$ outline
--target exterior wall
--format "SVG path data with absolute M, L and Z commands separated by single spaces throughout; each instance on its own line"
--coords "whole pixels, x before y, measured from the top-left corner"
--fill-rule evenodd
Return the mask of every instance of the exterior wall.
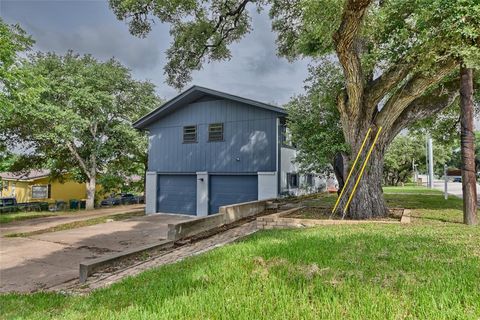
M 258 200 L 277 198 L 278 194 L 278 189 L 277 185 L 278 181 L 277 172 L 258 172 Z
M 295 158 L 297 154 L 296 149 L 287 147 L 281 147 L 280 166 L 280 194 L 301 195 L 325 190 L 327 182 L 327 178 L 314 174 L 312 186 L 307 185 L 307 176 L 303 174 L 299 174 L 298 188 L 289 188 L 287 182 L 287 173 L 299 173 L 299 166 L 295 162 Z
M 31 194 L 29 190 L 29 183 L 27 182 L 11 180 L 2 180 L 2 187 L 0 190 L 0 197 L 16 197 L 17 202 L 28 202 Z
M 179 109 L 156 122 L 149 127 L 149 171 L 164 172 L 212 172 L 233 173 L 267 171 L 276 171 L 276 131 L 277 113 L 233 101 L 223 100 L 201 100 Z M 224 141 L 216 142 L 208 142 L 208 127 L 209 123 L 224 123 Z M 197 143 L 183 143 L 183 128 L 187 125 L 197 125 Z
M 157 183 L 158 181 L 156 172 L 147 172 L 146 175 L 145 198 L 145 213 L 148 214 L 153 214 L 157 212 L 156 204 L 157 202 Z
M 18 203 L 27 202 L 34 202 L 39 201 L 52 203 L 59 200 L 68 201 L 72 199 L 82 200 L 87 198 L 86 191 L 86 187 L 85 183 L 78 183 L 74 181 L 68 180 L 63 183 L 56 181 L 49 181 L 49 177 L 47 177 L 29 181 L 3 180 L 2 182 L 4 187 L 8 182 L 8 188 L 1 188 L 0 197 L 6 197 L 15 196 Z M 51 185 L 51 198 L 32 198 L 32 186 L 39 185 L 47 185 Z M 96 190 L 101 191 L 101 186 L 97 184 Z M 15 193 L 13 190 L 13 185 L 15 185 Z

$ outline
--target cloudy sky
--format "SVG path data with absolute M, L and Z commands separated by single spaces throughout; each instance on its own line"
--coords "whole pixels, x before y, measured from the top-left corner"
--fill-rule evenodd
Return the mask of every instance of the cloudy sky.
M 19 23 L 36 41 L 35 50 L 63 53 L 69 49 L 82 53 L 90 53 L 99 59 L 107 59 L 113 56 L 129 67 L 136 78 L 151 80 L 157 87 L 158 94 L 164 98 L 172 98 L 178 92 L 166 84 L 163 69 L 165 62 L 165 51 L 170 44 L 169 26 L 157 23 L 150 34 L 144 39 L 137 38 L 129 34 L 127 24 L 117 20 L 108 6 L 107 0 L 58 0 L 54 1 L 38 0 L 0 0 L 0 15 L 7 23 Z M 230 61 L 211 63 L 205 65 L 203 70 L 194 73 L 191 85 L 196 84 L 266 102 L 284 104 L 294 94 L 303 92 L 303 81 L 307 75 L 308 60 L 299 61 L 289 64 L 285 59 L 276 57 L 275 37 L 266 14 L 252 13 L 254 30 L 240 42 L 232 46 L 232 57 Z

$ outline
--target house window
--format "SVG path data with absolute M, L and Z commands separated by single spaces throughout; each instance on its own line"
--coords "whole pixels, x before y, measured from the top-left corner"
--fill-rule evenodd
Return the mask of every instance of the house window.
M 287 184 L 288 188 L 298 188 L 298 174 L 296 173 L 287 173 Z
M 51 186 L 50 184 L 48 185 L 36 185 L 32 186 L 32 198 L 35 199 L 43 199 L 50 198 L 51 196 Z
M 313 174 L 307 174 L 306 177 L 306 182 L 308 186 L 313 186 Z
M 194 125 L 190 125 L 192 126 L 184 126 L 183 129 L 183 143 L 196 143 L 197 141 L 197 127 Z
M 223 123 L 215 123 L 213 124 L 209 124 L 208 129 L 208 141 L 223 141 L 223 135 L 224 127 Z

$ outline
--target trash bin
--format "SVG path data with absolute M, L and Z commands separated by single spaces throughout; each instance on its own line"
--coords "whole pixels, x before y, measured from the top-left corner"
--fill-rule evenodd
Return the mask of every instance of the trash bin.
M 77 210 L 79 209 L 79 205 L 80 201 L 75 199 L 71 199 L 69 202 L 69 205 L 70 209 Z
M 80 209 L 85 209 L 86 207 L 86 200 L 81 200 L 80 203 Z

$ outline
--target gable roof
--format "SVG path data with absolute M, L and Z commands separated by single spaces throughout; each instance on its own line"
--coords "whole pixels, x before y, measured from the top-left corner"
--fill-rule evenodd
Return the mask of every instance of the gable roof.
M 0 178 L 4 180 L 14 180 L 25 181 L 38 179 L 43 178 L 49 176 L 50 172 L 49 170 L 30 170 L 32 171 L 24 172 L 4 172 L 0 173 Z
M 230 94 L 207 88 L 198 86 L 193 86 L 188 89 L 141 118 L 132 124 L 136 129 L 145 129 L 148 125 L 152 123 L 180 107 L 193 102 L 205 96 L 212 96 L 224 99 L 235 101 L 281 114 L 286 115 L 287 113 L 285 109 L 272 105 L 249 99 Z

